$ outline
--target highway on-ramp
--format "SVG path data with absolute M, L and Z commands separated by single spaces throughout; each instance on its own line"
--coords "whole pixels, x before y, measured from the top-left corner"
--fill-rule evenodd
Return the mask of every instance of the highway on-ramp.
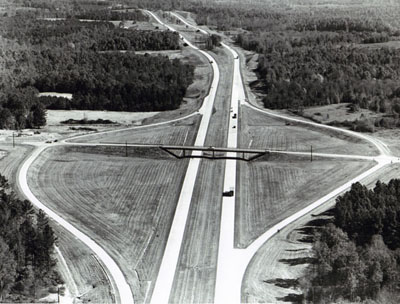
M 27 180 L 28 169 L 35 160 L 49 145 L 43 145 L 34 150 L 34 151 L 23 163 L 19 170 L 17 178 L 18 183 L 21 190 L 28 200 L 36 207 L 43 210 L 49 217 L 67 230 L 89 247 L 97 256 L 105 266 L 114 281 L 118 294 L 116 295 L 120 302 L 120 303 L 127 304 L 134 303 L 133 295 L 130 287 L 126 280 L 124 275 L 118 265 L 104 249 L 98 245 L 95 241 L 75 227 L 55 212 L 46 206 L 40 201 L 35 196 L 30 189 Z

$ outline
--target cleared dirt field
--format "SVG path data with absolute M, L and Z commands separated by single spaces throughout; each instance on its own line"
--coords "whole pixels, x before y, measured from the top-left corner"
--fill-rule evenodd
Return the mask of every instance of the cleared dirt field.
M 202 160 L 200 166 L 194 190 L 192 201 L 180 256 L 171 295 L 169 301 L 173 303 L 212 303 L 214 299 L 214 294 L 217 260 L 219 233 L 219 222 L 221 214 L 221 205 L 225 160 Z M 226 145 L 229 102 L 232 82 L 232 66 L 228 58 L 222 50 L 218 50 L 215 57 L 220 69 L 220 81 L 214 105 L 215 110 L 211 119 L 205 143 L 206 146 L 222 146 Z
M 200 115 L 196 115 L 196 116 L 180 121 L 164 125 L 156 126 L 152 126 L 144 128 L 121 131 L 104 134 L 97 134 L 95 133 L 91 135 L 71 140 L 73 142 L 91 142 L 114 143 L 125 143 L 158 144 L 187 145 L 192 145 L 200 122 Z
M 142 120 L 154 116 L 160 112 L 127 112 L 105 111 L 97 111 L 75 110 L 47 110 L 47 126 L 60 125 L 61 122 L 70 119 L 80 120 L 82 119 L 93 120 L 102 119 L 107 120 L 107 119 L 120 124 L 128 125 L 136 123 L 140 123 Z
M 344 154 L 367 155 L 376 155 L 378 152 L 370 143 L 354 137 L 348 136 L 340 132 L 325 130 L 319 128 L 298 123 L 286 123 L 284 120 L 276 119 L 247 107 L 242 107 L 242 114 L 240 140 L 239 146 L 245 148 L 249 147 L 256 148 L 273 149 L 303 152 L 308 152 L 312 148 L 314 152 Z
M 246 247 L 255 239 L 273 225 L 333 190 L 350 178 L 354 177 L 373 165 L 373 162 L 362 161 L 327 159 L 315 159 L 311 163 L 309 158 L 303 157 L 275 155 L 268 159 L 246 163 L 238 162 L 238 185 L 236 207 L 235 245 L 240 248 Z
M 301 292 L 296 284 L 295 280 L 301 277 L 304 273 L 312 255 L 310 251 L 311 244 L 298 241 L 304 236 L 299 229 L 303 227 L 312 220 L 317 218 L 309 214 L 293 223 L 271 238 L 257 253 L 252 260 L 248 267 L 243 281 L 242 290 L 242 301 L 246 303 L 286 303 L 289 298 L 293 299 L 293 294 L 300 294 Z M 386 183 L 391 179 L 400 177 L 400 165 L 392 165 L 372 175 L 364 180 L 363 184 L 373 187 L 378 179 Z M 314 215 L 319 214 L 335 205 L 335 200 L 330 201 L 313 211 Z M 289 284 L 289 288 L 277 286 L 277 279 L 284 279 L 280 282 L 285 282 Z
M 315 107 L 311 107 L 304 109 L 302 116 L 306 117 L 318 122 L 326 124 L 333 122 L 356 121 L 354 120 L 365 119 L 383 117 L 383 114 L 374 112 L 367 109 L 360 109 L 355 112 L 350 111 L 348 106 L 351 104 L 347 103 L 342 103 L 340 104 L 335 104 Z
M 72 147 L 60 146 L 46 150 L 29 170 L 28 177 L 29 185 L 36 196 L 48 206 L 55 210 L 67 220 L 97 241 L 117 262 L 125 273 L 134 293 L 135 301 L 142 302 L 156 277 L 168 234 L 187 164 L 187 160 L 181 161 L 173 159 L 157 150 L 146 150 L 141 153 L 136 149 L 128 157 L 124 157 L 124 149 L 108 147 Z

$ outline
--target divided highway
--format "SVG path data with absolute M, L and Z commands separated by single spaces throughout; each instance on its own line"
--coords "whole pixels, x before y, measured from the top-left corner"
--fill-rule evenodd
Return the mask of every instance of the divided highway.
M 277 224 L 269 229 L 258 238 L 246 249 L 238 249 L 234 248 L 235 203 L 235 197 L 224 197 L 222 210 L 218 260 L 216 286 L 214 303 L 241 303 L 241 287 L 245 272 L 251 260 L 259 249 L 275 234 L 281 229 L 350 188 L 353 183 L 360 181 L 381 169 L 387 165 L 400 162 L 398 158 L 391 156 L 390 151 L 386 145 L 380 141 L 367 135 L 347 130 L 298 119 L 258 108 L 246 101 L 245 96 L 244 85 L 242 81 L 240 70 L 240 60 L 238 54 L 230 47 L 222 43 L 222 46 L 228 49 L 231 53 L 234 59 L 234 71 L 231 101 L 231 105 L 233 112 L 239 114 L 238 109 L 241 104 L 274 117 L 290 121 L 311 125 L 344 133 L 351 136 L 360 138 L 373 144 L 379 150 L 379 155 L 375 157 L 369 157 L 350 155 L 320 154 L 323 157 L 355 158 L 372 160 L 378 164 L 366 171 L 327 194 L 318 200 Z M 235 189 L 236 175 L 236 160 L 227 160 L 226 165 L 225 176 L 224 191 Z M 237 147 L 237 132 L 238 128 L 232 128 L 235 123 L 231 116 L 229 126 L 228 147 Z M 207 34 L 208 32 L 187 22 L 183 17 L 175 13 L 170 13 L 180 20 L 186 25 Z M 278 153 L 303 154 L 294 152 L 283 152 L 275 151 Z
M 185 177 L 176 209 L 168 240 L 151 300 L 151 303 L 157 304 L 168 303 L 171 292 L 180 252 L 191 202 L 196 179 L 200 163 L 200 159 L 195 158 L 190 160 Z M 195 142 L 195 146 L 204 146 L 205 141 L 208 128 L 212 113 L 215 98 L 219 81 L 219 71 L 218 66 L 213 58 L 207 53 L 199 49 L 193 45 L 182 36 L 181 37 L 185 43 L 202 53 L 211 63 L 214 75 L 209 95 L 204 98 L 202 110 L 199 112 L 203 114 L 197 136 Z M 173 31 L 177 30 L 165 24 L 152 12 L 146 11 L 149 14 L 158 22 Z M 202 151 L 195 151 L 192 155 L 201 155 Z
M 232 54 L 234 65 L 233 83 L 230 102 L 231 109 L 229 121 L 228 138 L 227 147 L 236 149 L 238 145 L 238 137 L 240 106 L 247 106 L 271 116 L 295 122 L 337 131 L 369 141 L 378 149 L 379 155 L 375 157 L 349 155 L 319 154 L 324 157 L 357 158 L 371 160 L 377 162 L 375 166 L 342 185 L 310 205 L 275 225 L 254 241 L 248 248 L 238 249 L 234 247 L 235 217 L 235 196 L 229 197 L 223 197 L 220 230 L 218 258 L 214 303 L 241 303 L 241 285 L 247 267 L 255 254 L 265 242 L 281 229 L 348 189 L 352 183 L 359 181 L 376 172 L 388 164 L 399 162 L 398 158 L 393 157 L 385 144 L 378 140 L 366 135 L 334 127 L 319 124 L 257 108 L 246 101 L 245 90 L 240 71 L 240 58 L 236 51 L 222 42 L 222 46 Z M 177 205 L 170 232 L 151 300 L 151 304 L 168 303 L 180 253 L 196 179 L 199 169 L 200 159 L 190 159 Z M 24 161 L 18 173 L 18 180 L 19 186 L 24 194 L 36 207 L 41 209 L 52 219 L 69 231 L 88 246 L 99 258 L 106 268 L 115 283 L 117 299 L 124 304 L 134 303 L 132 291 L 122 271 L 109 254 L 92 239 L 83 233 L 37 199 L 30 189 L 27 180 L 27 175 L 29 168 L 38 156 L 51 145 L 41 145 Z M 199 112 L 202 116 L 194 146 L 204 146 L 219 82 L 219 68 L 214 58 L 204 51 L 199 49 L 180 35 L 181 39 L 191 47 L 199 51 L 210 61 L 213 71 L 213 78 L 209 94 L 205 98 Z M 236 160 L 227 160 L 224 175 L 224 191 L 235 190 L 236 186 Z M 170 14 L 179 19 L 185 24 L 208 35 L 208 32 L 189 23 L 182 17 L 174 12 Z M 149 11 L 144 11 L 171 31 L 177 31 L 163 22 L 153 13 Z M 169 123 L 169 121 L 150 125 L 128 128 L 133 129 L 144 128 Z M 193 113 L 185 117 L 176 119 L 171 121 L 178 121 L 197 114 Z M 61 142 L 60 144 L 87 145 L 83 144 Z M 118 132 L 122 130 L 113 130 L 99 133 Z M 193 155 L 200 155 L 202 151 L 194 151 Z M 276 152 L 281 153 L 302 154 L 295 152 Z M 72 139 L 82 138 L 89 135 L 83 135 Z M 231 151 L 227 156 L 236 156 Z

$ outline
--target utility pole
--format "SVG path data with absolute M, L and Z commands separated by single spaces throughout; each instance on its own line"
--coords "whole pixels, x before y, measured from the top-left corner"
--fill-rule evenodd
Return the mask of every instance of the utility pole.
M 13 148 L 15 148 L 15 133 L 14 132 L 12 133 L 13 137 L 12 135 L 13 141 Z
M 126 140 L 125 151 L 125 155 L 127 158 L 128 154 L 128 149 L 127 142 Z
M 311 153 L 310 152 L 311 159 L 311 163 L 313 160 L 313 155 L 312 144 L 311 146 L 311 151 L 310 149 Z

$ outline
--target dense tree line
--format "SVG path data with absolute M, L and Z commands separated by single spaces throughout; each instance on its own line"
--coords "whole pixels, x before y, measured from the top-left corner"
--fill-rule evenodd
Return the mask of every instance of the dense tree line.
M 87 10 L 79 12 L 73 16 L 78 19 L 101 20 L 108 21 L 125 20 L 136 21 L 134 22 L 141 21 L 148 21 L 149 17 L 140 10 L 120 11 L 113 11 L 109 9 L 99 9 L 93 10 Z
M 12 17 L 0 17 L 0 128 L 36 128 L 45 124 L 45 108 L 58 109 L 100 109 L 134 111 L 145 111 L 175 109 L 181 104 L 186 90 L 193 78 L 193 67 L 178 60 L 170 60 L 164 56 L 152 57 L 133 54 L 135 50 L 166 50 L 179 48 L 179 35 L 169 31 L 141 31 L 120 29 L 107 22 L 80 22 L 75 19 L 52 21 L 38 20 L 29 14 Z M 44 91 L 53 91 L 73 93 L 73 101 L 65 99 L 38 98 L 37 94 Z M 110 52 L 116 50 L 130 50 L 126 53 Z
M 163 56 L 141 56 L 128 53 L 102 53 L 92 56 L 90 51 L 77 54 L 76 52 L 62 53 L 58 50 L 46 50 L 45 54 L 37 55 L 36 58 L 46 58 L 45 62 L 38 62 L 37 69 L 40 75 L 35 83 L 36 88 L 40 91 L 53 91 L 74 93 L 71 101 L 65 99 L 62 103 L 59 98 L 55 103 L 46 104 L 49 108 L 78 109 L 128 111 L 155 111 L 176 109 L 180 104 L 188 86 L 193 80 L 193 66 L 181 63 L 178 59 L 171 60 Z M 50 100 L 44 97 L 43 101 Z M 55 60 L 47 60 L 51 57 Z
M 180 48 L 179 43 L 179 35 L 177 32 L 165 31 L 136 31 L 116 30 L 104 32 L 101 39 L 93 44 L 90 48 L 96 51 L 123 50 L 135 50 L 139 51 L 144 50 L 176 50 Z
M 316 260 L 309 269 L 305 285 L 307 298 L 315 303 L 323 303 L 328 300 L 335 302 L 341 298 L 353 301 L 386 297 L 393 303 L 397 303 L 400 297 L 400 180 L 396 179 L 385 184 L 378 181 L 374 189 L 370 190 L 358 183 L 352 185 L 351 190 L 338 198 L 336 206 L 333 210 L 334 218 L 333 223 L 329 223 L 316 233 L 316 240 L 313 246 Z
M 72 19 L 52 21 L 31 19 L 21 16 L 0 18 L 0 33 L 4 38 L 15 40 L 21 43 L 29 43 L 42 48 L 67 47 L 77 49 L 88 48 L 99 51 L 116 50 L 174 50 L 179 49 L 179 34 L 168 31 L 154 31 L 128 30 L 119 28 L 108 22 L 82 22 L 76 19 Z
M 377 43 L 389 41 L 390 33 L 377 34 L 366 32 L 341 32 L 301 31 L 287 30 L 282 31 L 258 32 L 238 35 L 236 41 L 241 47 L 260 53 L 257 71 L 262 92 L 266 94 L 263 100 L 265 106 L 271 108 L 286 108 L 298 110 L 303 107 L 346 102 L 352 103 L 362 108 L 367 108 L 371 110 L 396 116 L 394 125 L 398 123 L 397 117 L 399 113 L 398 82 L 400 75 L 397 70 L 400 63 L 400 49 L 386 47 L 380 48 L 361 47 L 363 43 Z
M 11 191 L 5 178 L 0 175 L 0 258 L 1 262 L 0 269 L 0 302 L 29 302 L 37 296 L 36 292 L 43 288 L 47 288 L 61 283 L 60 277 L 55 270 L 55 260 L 53 256 L 53 251 L 56 238 L 46 216 L 40 209 L 37 214 L 34 210 L 30 202 L 26 200 L 22 201 L 16 198 L 16 195 Z

